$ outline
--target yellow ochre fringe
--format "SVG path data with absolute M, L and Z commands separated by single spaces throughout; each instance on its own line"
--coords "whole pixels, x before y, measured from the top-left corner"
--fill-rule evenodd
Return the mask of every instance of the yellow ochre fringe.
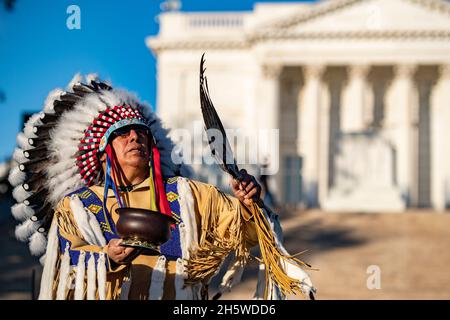
M 290 277 L 286 274 L 282 267 L 282 263 L 283 259 L 287 263 L 291 263 L 298 266 L 309 267 L 308 265 L 293 256 L 282 253 L 276 245 L 274 235 L 267 220 L 266 216 L 262 209 L 253 202 L 253 206 L 257 209 L 258 214 L 254 216 L 255 225 L 263 263 L 267 267 L 265 268 L 266 278 L 266 285 L 264 295 L 264 299 L 268 299 L 268 293 L 269 277 L 275 283 L 284 296 L 300 293 L 303 297 L 304 295 L 301 289 L 301 281 Z
M 227 232 L 226 237 L 221 237 L 215 232 L 217 223 L 217 216 L 212 208 L 212 204 L 208 204 L 205 211 L 206 215 L 203 220 L 202 227 L 204 234 L 200 241 L 199 246 L 196 251 L 191 253 L 191 259 L 186 264 L 188 275 L 187 283 L 194 283 L 198 281 L 208 283 L 211 277 L 215 275 L 226 257 L 231 251 L 235 251 L 237 259 L 242 259 L 245 263 L 249 256 L 249 252 L 242 240 L 243 226 L 240 214 L 236 215 L 235 220 L 231 225 L 236 226 Z M 253 202 L 254 221 L 261 253 L 261 259 L 265 266 L 266 280 L 264 299 L 268 298 L 269 281 L 274 283 L 280 290 L 283 295 L 298 294 L 304 295 L 301 289 L 301 280 L 295 279 L 287 275 L 282 266 L 285 264 L 290 263 L 296 266 L 309 268 L 311 267 L 294 256 L 283 253 L 277 245 L 273 231 L 272 232 L 268 218 L 260 206 Z

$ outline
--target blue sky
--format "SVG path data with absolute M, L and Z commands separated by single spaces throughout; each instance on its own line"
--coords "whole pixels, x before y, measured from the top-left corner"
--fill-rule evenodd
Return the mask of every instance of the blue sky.
M 76 72 L 86 73 L 95 72 L 108 79 L 116 86 L 123 87 L 138 94 L 141 99 L 155 105 L 156 96 L 155 58 L 145 45 L 144 41 L 147 36 L 157 34 L 159 27 L 156 18 L 160 11 L 160 0 L 133 0 L 123 1 L 101 0 L 17 0 L 13 12 L 8 12 L 0 6 L 0 88 L 7 98 L 0 105 L 0 161 L 5 160 L 13 151 L 15 144 L 15 137 L 20 129 L 23 113 L 39 111 L 48 92 L 56 87 L 64 87 Z M 278 1 L 228 0 L 224 1 L 186 0 L 182 2 L 182 11 L 228 11 L 237 10 L 248 11 L 252 9 L 255 2 L 276 2 Z M 73 4 L 78 5 L 81 11 L 81 30 L 69 30 L 65 24 L 69 15 L 66 11 L 68 6 Z M 285 0 L 281 2 L 296 2 Z

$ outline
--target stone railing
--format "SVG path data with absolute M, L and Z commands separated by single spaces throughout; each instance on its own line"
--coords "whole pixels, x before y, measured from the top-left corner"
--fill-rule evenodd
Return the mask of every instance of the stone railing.
M 212 14 L 193 14 L 185 15 L 184 17 L 186 20 L 186 25 L 191 28 L 244 28 L 245 16 L 244 14 Z

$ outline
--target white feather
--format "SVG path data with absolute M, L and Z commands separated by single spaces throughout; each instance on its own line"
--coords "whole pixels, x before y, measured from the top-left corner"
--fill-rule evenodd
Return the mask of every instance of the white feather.
M 16 141 L 19 147 L 24 150 L 31 149 L 35 148 L 29 144 L 28 139 L 23 132 L 21 132 L 17 135 L 16 140 Z
M 49 200 L 54 204 L 58 203 L 64 196 L 80 188 L 84 185 L 79 174 L 76 174 L 76 175 L 67 180 L 63 182 L 59 185 L 54 188 L 52 193 L 49 196 Z
M 265 214 L 266 218 L 269 222 L 270 223 L 272 232 L 273 232 L 276 243 L 276 245 L 284 252 L 282 253 L 288 254 L 288 253 L 282 244 L 284 240 L 283 239 L 283 232 L 279 219 L 278 215 L 272 214 L 265 209 L 263 209 L 263 213 Z
M 183 222 L 178 225 L 179 229 L 180 237 L 180 245 L 182 253 L 182 258 L 186 260 L 189 259 L 190 251 L 189 253 L 188 246 L 189 242 L 187 242 L 187 235 L 186 226 L 184 222 Z
M 192 285 L 192 296 L 193 300 L 201 300 L 203 299 L 202 294 L 202 285 L 201 283 L 197 283 L 197 284 Z
M 180 211 L 180 215 L 183 222 L 185 226 L 185 240 L 184 238 L 185 248 L 186 252 L 182 253 L 189 259 L 189 251 L 194 250 L 198 247 L 198 240 L 197 225 L 195 217 L 196 216 L 191 213 L 195 211 L 194 204 L 194 200 L 190 186 L 188 180 L 181 177 L 177 179 L 177 184 L 179 196 Z
M 68 84 L 66 88 L 67 91 L 71 91 L 72 93 L 72 89 L 74 85 L 80 82 L 82 82 L 83 78 L 81 74 L 80 73 L 76 73 Z
M 24 129 L 24 133 L 27 138 L 34 138 L 38 136 L 33 132 L 34 125 L 35 126 L 43 123 L 40 120 L 40 113 L 34 113 L 26 123 Z
M 59 253 L 59 249 L 57 231 L 57 223 L 55 218 L 52 223 L 51 227 L 49 231 L 46 251 L 43 271 L 42 273 L 40 289 L 39 300 L 48 300 L 52 299 L 53 288 L 53 284 L 55 277 L 56 267 L 56 263 L 58 259 Z
M 40 225 L 39 222 L 34 222 L 29 219 L 27 220 L 21 224 L 16 226 L 15 231 L 15 235 L 18 240 L 24 242 L 28 240 L 34 232 L 36 232 Z
M 86 96 L 82 102 L 78 105 L 76 107 L 75 111 L 79 112 L 83 112 L 85 119 L 84 121 L 88 121 L 90 122 L 97 117 L 99 113 L 104 111 L 108 106 L 105 101 L 101 98 L 103 91 L 96 94 L 91 94 Z
M 58 286 L 57 287 L 56 300 L 65 300 L 67 294 L 70 269 L 69 243 L 68 245 L 67 243 L 66 245 L 63 256 L 61 260 L 61 262 L 59 278 Z
M 21 171 L 18 166 L 14 166 L 10 172 L 8 179 L 9 183 L 14 187 L 21 185 L 25 181 L 26 177 L 26 173 Z
M 46 169 L 47 173 L 47 177 L 48 176 L 50 180 L 53 179 L 57 179 L 58 175 L 62 173 L 66 172 L 74 167 L 75 163 L 74 159 L 69 159 L 62 161 L 58 161 L 57 163 L 52 166 Z M 60 180 L 55 180 L 55 185 Z
M 75 105 L 73 110 L 70 111 L 63 114 L 60 120 L 58 127 L 60 136 L 75 131 L 82 132 L 86 128 L 85 126 L 90 124 L 95 116 L 98 115 L 98 111 L 93 116 L 89 111 L 90 106 L 86 104 L 87 102 L 86 100 L 91 100 L 95 103 L 101 104 L 101 102 L 96 95 L 91 95 L 84 98 L 85 100 L 80 102 Z
M 26 199 L 32 195 L 32 193 L 25 190 L 22 185 L 17 185 L 13 190 L 13 198 L 18 202 L 22 202 Z
M 114 95 L 115 100 L 116 98 L 116 103 L 125 103 L 135 108 L 138 103 L 138 98 L 136 94 L 132 92 L 130 92 L 121 88 L 117 88 L 111 91 Z
M 100 111 L 105 111 L 101 109 L 106 109 L 106 105 L 97 95 L 91 95 L 86 97 L 84 101 L 76 106 L 75 110 L 80 116 L 80 123 L 84 123 L 88 122 L 90 124 L 98 115 Z
M 64 134 L 57 134 L 58 132 L 57 130 L 55 134 L 54 132 L 49 133 L 51 140 L 49 146 L 49 150 L 50 154 L 58 159 L 58 162 L 63 161 L 70 158 L 73 158 L 73 152 L 68 153 L 68 151 L 78 146 L 78 141 L 69 137 Z M 75 136 L 81 134 L 78 132 L 74 132 L 73 135 Z
M 179 258 L 178 258 L 176 262 L 175 286 L 175 293 L 176 295 L 175 299 L 178 300 L 190 300 L 189 293 L 189 291 L 187 287 L 185 287 L 185 280 L 187 276 L 185 271 L 185 267 L 183 261 L 183 259 Z
M 226 272 L 219 287 L 219 290 L 221 293 L 228 292 L 232 289 L 231 288 L 241 281 L 243 273 L 245 268 L 245 264 L 243 260 L 241 259 L 236 259 L 229 270 Z
M 40 262 L 41 266 L 44 266 L 45 264 L 46 259 L 47 255 L 47 251 L 46 249 L 46 253 L 42 255 L 39 259 L 39 264 Z M 48 243 L 47 246 L 48 248 Z
M 299 267 L 291 263 L 286 261 L 282 261 L 282 265 L 283 269 L 290 278 L 296 279 L 300 281 L 300 287 L 303 293 L 307 298 L 311 292 L 315 294 L 316 290 L 312 283 L 312 282 L 308 274 Z
M 77 111 L 83 110 L 85 112 L 95 117 L 102 111 L 104 111 L 108 105 L 107 104 L 103 99 L 102 96 L 103 98 L 104 91 L 100 92 L 101 93 L 87 95 L 84 99 L 80 104 L 76 106 Z
M 183 260 L 184 259 L 188 259 L 190 255 L 190 250 L 195 250 L 198 246 L 198 239 L 196 219 L 192 212 L 194 212 L 194 199 L 187 179 L 180 177 L 177 180 L 177 184 L 179 196 L 180 212 L 181 218 L 184 222 L 180 224 L 180 241 L 183 259 L 180 259 L 177 259 L 175 280 L 176 299 L 180 300 L 186 299 L 190 300 L 197 296 L 200 289 L 199 287 L 189 286 L 184 287 L 184 282 L 187 275 L 184 267 Z
M 80 251 L 78 262 L 76 270 L 75 288 L 74 299 L 77 300 L 83 300 L 84 296 L 85 284 L 85 272 L 86 274 L 85 260 L 86 252 L 84 251 Z
M 309 276 L 301 267 L 290 262 L 286 260 L 282 260 L 281 266 L 287 275 L 292 278 L 300 280 L 300 287 L 305 296 L 309 296 L 310 292 L 315 293 L 316 291 Z M 271 230 L 274 236 L 276 245 L 280 250 L 283 253 L 289 257 L 289 254 L 283 245 L 283 231 L 277 215 L 271 213 L 264 209 L 263 212 L 269 222 L 271 226 Z M 278 294 L 281 295 L 281 293 Z
M 102 247 L 106 246 L 106 239 L 105 239 L 99 223 L 94 214 L 85 208 L 88 218 L 89 224 L 94 235 L 95 239 L 95 245 Z
M 75 275 L 74 275 L 76 267 L 75 267 L 71 265 L 69 267 L 69 275 L 67 283 L 67 289 L 70 290 L 74 290 L 75 286 L 75 282 L 74 284 L 75 279 Z
M 268 290 L 268 297 L 267 295 L 268 300 L 285 300 L 286 298 L 281 292 L 280 290 L 269 276 L 268 282 L 268 286 L 267 284 Z
M 24 157 L 23 150 L 20 148 L 15 148 L 14 152 L 13 153 L 13 159 L 18 163 L 23 163 L 29 161 L 25 156 Z
M 151 284 L 149 290 L 149 300 L 161 300 L 163 295 L 165 277 L 166 275 L 166 256 L 159 256 L 156 264 L 152 272 L 151 279 Z
M 90 256 L 88 262 L 88 266 L 87 287 L 87 300 L 95 300 L 96 284 L 96 273 L 95 258 L 93 253 L 90 253 Z
M 57 151 L 52 151 L 50 148 L 50 155 L 53 159 L 57 159 L 56 164 L 60 164 L 60 166 L 54 169 L 55 175 L 59 174 L 70 168 L 74 167 L 76 161 L 75 156 L 78 150 L 78 142 L 73 141 L 71 140 L 65 139 L 61 135 L 53 140 L 53 148 L 57 148 Z M 58 168 L 62 168 L 68 163 L 66 162 L 71 162 L 71 166 L 66 169 L 62 170 Z
M 35 232 L 30 238 L 29 247 L 30 251 L 34 256 L 38 256 L 42 255 L 45 251 L 47 243 L 47 240 L 44 234 L 39 232 Z
M 89 219 L 85 210 L 83 204 L 77 195 L 72 195 L 69 202 L 70 206 L 72 212 L 77 225 L 85 241 L 90 244 L 97 245 L 95 236 L 89 224 Z
M 26 204 L 21 203 L 17 203 L 11 207 L 11 212 L 14 218 L 19 221 L 23 221 L 30 218 L 34 215 L 34 210 L 29 206 L 24 205 Z
M 106 273 L 107 275 L 106 266 L 105 253 L 101 252 L 100 254 L 99 252 L 99 257 L 97 265 L 97 276 L 98 288 L 99 300 L 105 300 L 106 298 Z
M 259 263 L 258 273 L 257 280 L 257 286 L 254 295 L 253 299 L 256 300 L 263 300 L 264 298 L 265 284 L 266 286 L 265 276 L 266 278 L 265 271 L 265 266 L 263 262 Z
M 76 169 L 70 169 L 68 171 L 50 179 L 47 184 L 47 189 L 54 191 L 50 194 L 49 199 L 54 205 L 61 199 L 73 190 L 75 191 L 74 185 L 81 185 L 81 177 L 76 173 L 71 172 Z M 61 178 L 66 178 L 65 180 Z
M 112 107 L 117 105 L 121 105 L 123 100 L 119 95 L 117 89 L 115 89 L 111 91 L 102 91 L 101 94 L 101 98 L 105 103 L 107 106 Z
M 98 77 L 99 78 L 97 73 L 91 73 L 85 76 L 87 84 L 90 84 L 92 80 L 93 81 L 98 81 Z
M 56 88 L 49 93 L 44 103 L 43 110 L 44 112 L 49 113 L 54 113 L 54 104 L 53 106 L 54 101 L 60 99 L 60 95 L 64 92 L 62 89 L 58 88 Z

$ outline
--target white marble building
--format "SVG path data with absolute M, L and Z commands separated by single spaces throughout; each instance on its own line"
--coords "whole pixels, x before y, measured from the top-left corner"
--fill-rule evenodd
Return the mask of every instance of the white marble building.
M 201 120 L 198 89 L 199 60 L 203 52 L 207 53 L 208 79 L 213 100 L 226 126 L 255 132 L 259 129 L 279 128 L 279 169 L 273 180 L 279 201 L 336 211 L 401 211 L 408 207 L 430 207 L 440 211 L 450 205 L 450 3 L 443 0 L 324 0 L 314 3 L 272 3 L 256 4 L 252 12 L 200 13 L 167 12 L 160 15 L 160 33 L 147 39 L 147 45 L 157 58 L 157 109 L 166 125 L 173 128 L 191 128 L 193 120 Z

